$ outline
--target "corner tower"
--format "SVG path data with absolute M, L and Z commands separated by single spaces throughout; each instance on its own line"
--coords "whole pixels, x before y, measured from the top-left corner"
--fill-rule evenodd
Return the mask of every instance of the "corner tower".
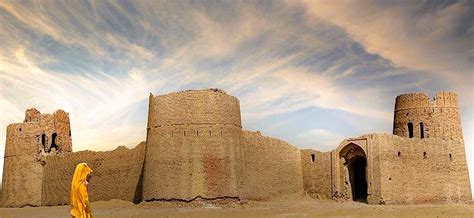
M 452 92 L 439 92 L 432 101 L 425 93 L 413 93 L 400 95 L 396 98 L 395 107 L 393 129 L 393 134 L 403 137 L 414 138 L 431 138 L 454 139 L 463 139 L 460 114 L 457 94 Z
M 143 200 L 167 200 L 171 199 L 192 200 L 198 197 L 207 198 L 232 197 L 238 197 L 238 179 L 241 169 L 239 164 L 241 155 L 240 143 L 241 133 L 241 123 L 240 108 L 238 99 L 218 89 L 207 89 L 205 90 L 191 90 L 156 96 L 150 95 L 147 134 L 147 145 L 143 176 Z
M 7 126 L 6 140 L 2 184 L 2 202 L 4 206 L 11 207 L 19 207 L 28 205 L 35 206 L 40 206 L 41 202 L 44 156 L 60 154 L 60 153 L 71 152 L 72 146 L 70 131 L 70 123 L 68 114 L 62 110 L 58 110 L 52 114 L 42 114 L 37 110 L 33 108 L 26 110 L 23 123 L 15 123 Z

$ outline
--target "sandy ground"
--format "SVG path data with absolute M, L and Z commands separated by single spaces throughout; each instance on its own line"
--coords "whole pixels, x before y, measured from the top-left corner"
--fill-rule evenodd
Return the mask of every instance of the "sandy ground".
M 370 205 L 352 202 L 342 203 L 329 200 L 320 200 L 306 199 L 296 201 L 258 202 L 247 202 L 231 203 L 221 206 L 215 203 L 203 202 L 192 205 L 184 203 L 169 203 L 147 202 L 136 205 L 132 203 L 123 201 L 116 200 L 91 203 L 94 217 L 474 217 L 474 204 L 436 205 L 414 205 L 404 206 Z M 69 217 L 69 206 L 55 206 L 52 207 L 0 208 L 0 217 Z

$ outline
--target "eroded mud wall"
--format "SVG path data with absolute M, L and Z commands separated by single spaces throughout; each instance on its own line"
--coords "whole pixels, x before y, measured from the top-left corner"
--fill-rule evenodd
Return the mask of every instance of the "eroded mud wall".
M 244 199 L 259 200 L 269 200 L 292 195 L 293 197 L 303 195 L 303 180 L 301 164 L 301 157 L 299 149 L 281 140 L 263 136 L 258 132 L 243 131 L 241 141 L 243 158 L 242 165 L 242 179 L 240 196 Z
M 132 149 L 128 149 L 122 146 L 112 151 L 99 152 L 87 151 L 83 151 L 53 156 L 45 157 L 44 174 L 42 185 L 42 205 L 58 205 L 69 204 L 70 188 L 73 174 L 77 164 L 83 162 L 87 163 L 93 169 L 91 180 L 88 188 L 90 201 L 118 199 L 129 201 L 134 201 L 136 197 L 140 196 L 138 192 L 140 176 L 142 170 L 145 151 L 145 141 Z
M 331 181 L 332 177 L 331 172 L 332 161 L 331 152 L 321 152 L 309 149 L 304 149 L 306 150 L 301 150 L 301 157 L 303 177 L 304 189 L 311 197 L 316 198 L 330 199 L 332 196 Z

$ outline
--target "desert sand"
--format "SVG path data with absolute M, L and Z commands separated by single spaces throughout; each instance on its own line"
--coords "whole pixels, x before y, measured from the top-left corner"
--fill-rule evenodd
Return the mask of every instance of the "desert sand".
M 192 203 L 174 202 L 143 202 L 139 204 L 117 200 L 93 202 L 92 207 L 94 217 L 474 217 L 474 204 L 426 205 L 370 205 L 362 203 L 350 202 L 339 202 L 327 200 L 301 199 L 303 200 L 291 201 L 286 200 L 270 202 L 255 202 L 249 201 L 233 202 L 222 204 L 222 202 L 209 202 L 197 201 Z M 69 217 L 69 206 L 53 206 L 50 207 L 0 208 L 1 217 Z

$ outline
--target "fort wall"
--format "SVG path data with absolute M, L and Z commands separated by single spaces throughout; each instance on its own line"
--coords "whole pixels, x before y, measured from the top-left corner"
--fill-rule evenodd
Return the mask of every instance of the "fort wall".
M 150 96 L 147 139 L 147 152 L 145 161 L 143 183 L 143 194 L 144 200 L 168 200 L 172 199 L 191 200 L 197 197 L 208 198 L 233 197 L 238 199 L 238 183 L 241 170 L 240 160 L 241 156 L 240 142 L 241 132 L 241 123 L 239 102 L 236 98 L 216 89 L 207 89 L 209 90 L 187 91 L 158 96 Z
M 241 198 L 253 200 L 269 200 L 283 197 L 291 195 L 298 196 L 302 196 L 304 192 L 303 187 L 303 178 L 301 164 L 301 159 L 300 150 L 284 141 L 269 137 L 263 136 L 258 132 L 242 131 L 242 152 L 243 156 L 242 167 L 243 171 L 241 189 Z
M 112 151 L 99 152 L 87 151 L 83 151 L 52 156 L 45 157 L 44 172 L 42 183 L 42 200 L 41 205 L 65 205 L 69 203 L 71 181 L 77 164 L 83 162 L 87 163 L 93 170 L 90 184 L 88 187 L 90 201 L 94 201 L 118 199 L 135 202 L 140 201 L 140 197 L 141 188 L 139 182 L 143 166 L 143 162 L 145 153 L 145 142 L 142 142 L 133 149 L 129 149 L 122 146 Z
M 380 148 L 381 152 L 380 159 L 380 175 L 382 191 L 382 195 L 385 203 L 392 204 L 429 203 L 440 202 L 450 203 L 457 202 L 464 202 L 471 199 L 471 191 L 463 141 L 459 139 L 445 140 L 437 138 L 421 139 L 411 139 L 388 134 L 373 135 L 372 143 Z
M 352 192 L 350 160 L 357 155 L 366 157 L 367 202 L 373 204 L 406 204 L 429 203 L 448 203 L 465 202 L 471 200 L 471 190 L 463 142 L 461 139 L 446 140 L 437 138 L 428 138 L 422 139 L 401 137 L 390 134 L 369 134 L 364 136 L 344 140 L 336 150 L 332 152 L 332 160 L 325 161 L 327 153 L 323 153 L 311 150 L 302 150 L 302 156 L 303 178 L 305 191 L 313 197 L 330 196 L 337 199 L 352 200 Z M 328 162 L 333 166 L 330 170 L 327 166 Z M 315 160 L 313 163 L 311 155 L 315 154 Z M 318 157 L 322 161 L 318 163 Z
M 303 179 L 304 189 L 308 195 L 314 198 L 321 199 L 332 199 L 332 189 L 331 185 L 332 173 L 332 152 L 322 152 L 310 149 L 301 150 L 301 160 Z
M 257 132 L 242 130 L 239 100 L 218 89 L 186 91 L 157 96 L 150 95 L 147 134 L 147 140 L 132 149 L 120 147 L 113 151 L 101 152 L 84 151 L 72 153 L 71 131 L 68 114 L 60 109 L 52 114 L 41 114 L 37 109 L 27 109 L 23 123 L 10 124 L 7 128 L 4 163 L 2 205 L 12 207 L 68 204 L 72 176 L 76 165 L 81 162 L 89 163 L 93 171 L 89 191 L 90 201 L 117 199 L 137 202 L 141 201 L 166 200 L 191 201 L 197 198 L 212 199 L 223 198 L 255 200 L 270 200 L 287 197 L 303 196 L 305 192 L 315 198 L 331 198 L 341 200 L 360 200 L 372 204 L 401 204 L 447 202 L 463 202 L 471 199 L 471 191 L 461 127 L 457 94 L 446 92 L 438 93 L 432 101 L 427 95 L 418 93 L 401 95 L 396 98 L 393 134 L 371 134 L 345 139 L 334 151 L 322 152 L 308 149 L 301 150 L 284 141 L 264 136 Z

